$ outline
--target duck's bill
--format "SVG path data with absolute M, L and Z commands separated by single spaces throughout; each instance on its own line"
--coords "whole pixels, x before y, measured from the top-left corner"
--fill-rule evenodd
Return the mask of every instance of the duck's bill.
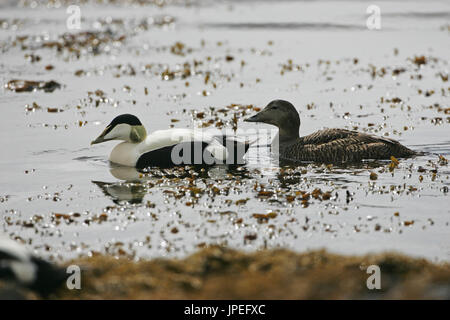
M 255 122 L 268 123 L 270 119 L 265 109 L 263 110 L 251 117 L 244 120 L 244 121 L 249 122 Z
M 261 122 L 260 115 L 260 113 L 257 114 L 249 118 L 243 120 L 246 122 Z
M 112 139 L 106 139 L 105 136 L 108 132 L 108 128 L 106 128 L 96 139 L 91 142 L 91 145 L 97 144 L 111 140 Z
M 92 141 L 91 142 L 90 144 L 92 145 L 101 143 L 106 141 L 108 141 L 102 138 L 104 137 L 99 136 L 99 137 Z

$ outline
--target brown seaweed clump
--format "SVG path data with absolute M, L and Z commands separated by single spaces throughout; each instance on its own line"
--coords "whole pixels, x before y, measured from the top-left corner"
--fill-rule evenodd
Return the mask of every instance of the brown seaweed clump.
M 18 80 L 11 80 L 4 86 L 9 90 L 20 93 L 23 92 L 31 92 L 37 90 L 42 90 L 45 92 L 52 92 L 57 89 L 61 89 L 61 85 L 57 82 L 52 80 L 50 81 L 40 81 Z
M 108 29 L 104 31 L 87 31 L 76 33 L 66 33 L 60 36 L 57 41 L 47 41 L 42 43 L 42 48 L 56 48 L 57 52 L 61 53 L 66 51 L 74 55 L 79 59 L 84 49 L 92 54 L 97 55 L 104 52 L 105 45 L 109 44 L 118 45 L 124 42 L 126 39 L 126 35 L 119 35 Z
M 251 253 L 247 253 L 217 246 L 209 246 L 184 259 L 155 259 L 148 261 L 134 262 L 125 258 L 116 259 L 112 257 L 98 254 L 69 263 L 81 265 L 85 270 L 82 274 L 81 290 L 72 290 L 62 289 L 52 298 L 61 299 L 375 299 L 450 299 L 450 264 L 434 264 L 423 259 L 409 257 L 393 253 L 377 254 L 362 256 L 345 256 L 329 253 L 322 250 L 303 253 L 297 253 L 285 249 L 267 250 Z M 367 289 L 367 281 L 369 275 L 366 268 L 371 265 L 378 265 L 381 271 L 381 289 Z

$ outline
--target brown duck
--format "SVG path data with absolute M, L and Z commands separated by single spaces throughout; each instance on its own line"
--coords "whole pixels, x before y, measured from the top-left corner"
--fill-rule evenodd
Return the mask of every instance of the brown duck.
M 277 126 L 279 130 L 279 154 L 280 158 L 285 160 L 317 162 L 328 163 L 339 163 L 358 162 L 364 159 L 390 159 L 391 156 L 398 158 L 410 157 L 416 155 L 417 153 L 402 145 L 397 141 L 386 138 L 344 129 L 324 129 L 303 137 L 299 137 L 300 119 L 299 114 L 295 108 L 290 102 L 282 100 L 274 100 L 267 105 L 264 109 L 257 114 L 245 120 L 248 122 L 258 122 L 265 123 Z

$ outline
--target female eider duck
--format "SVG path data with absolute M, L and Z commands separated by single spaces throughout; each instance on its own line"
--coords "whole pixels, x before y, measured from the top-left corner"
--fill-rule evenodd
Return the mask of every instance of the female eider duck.
M 217 137 L 206 133 L 200 130 L 177 128 L 156 131 L 148 135 L 145 128 L 136 116 L 129 114 L 124 114 L 116 117 L 105 129 L 98 138 L 91 142 L 91 145 L 113 140 L 124 140 L 111 151 L 109 159 L 112 163 L 142 169 L 154 166 L 167 167 L 178 165 L 210 165 L 222 163 L 227 164 L 240 164 L 244 163 L 242 158 L 249 146 L 249 142 L 240 142 L 232 138 L 224 136 Z
M 323 163 L 345 163 L 358 162 L 364 159 L 390 159 L 391 156 L 398 158 L 410 157 L 418 154 L 394 140 L 349 130 L 341 129 L 325 129 L 303 137 L 299 137 L 300 119 L 299 114 L 295 108 L 290 102 L 282 100 L 274 100 L 267 105 L 264 109 L 257 114 L 245 120 L 248 122 L 258 122 L 265 123 L 277 126 L 279 130 L 279 153 L 280 159 L 295 161 L 322 162 Z

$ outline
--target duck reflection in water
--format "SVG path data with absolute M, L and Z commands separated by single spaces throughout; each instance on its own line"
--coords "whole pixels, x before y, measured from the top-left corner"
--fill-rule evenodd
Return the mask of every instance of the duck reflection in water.
M 170 183 L 170 179 L 181 179 L 194 177 L 198 179 L 202 179 L 223 180 L 230 179 L 230 173 L 233 178 L 245 179 L 250 177 L 247 168 L 243 167 L 222 165 L 217 165 L 213 167 L 193 166 L 166 168 L 153 168 L 150 170 L 138 170 L 132 167 L 114 165 L 109 169 L 112 176 L 120 181 L 111 182 L 91 181 L 99 187 L 106 196 L 112 199 L 113 202 L 120 205 L 139 205 L 143 204 L 145 195 L 149 194 L 151 189 L 160 182 L 161 178 L 169 179 L 167 183 Z
M 112 176 L 120 181 L 113 182 L 91 181 L 98 186 L 107 197 L 111 198 L 114 203 L 119 204 L 126 204 L 137 205 L 142 204 L 145 195 L 149 193 L 149 189 L 153 186 L 151 183 L 151 178 L 144 173 L 132 167 L 119 166 L 114 165 L 109 169 Z

